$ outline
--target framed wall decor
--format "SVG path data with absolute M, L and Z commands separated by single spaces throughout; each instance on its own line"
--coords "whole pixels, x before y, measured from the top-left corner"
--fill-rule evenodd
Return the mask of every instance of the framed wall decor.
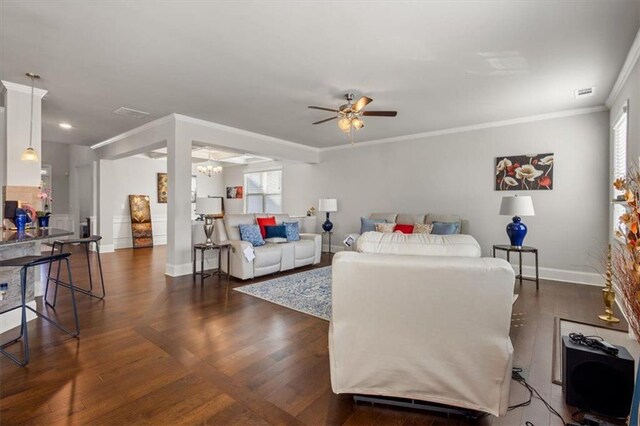
M 243 197 L 243 186 L 235 186 L 231 187 L 227 187 L 226 190 L 226 198 L 229 199 L 242 199 Z
M 553 182 L 554 153 L 546 153 L 544 154 L 533 154 L 497 157 L 495 161 L 495 190 L 501 191 L 552 190 L 554 181 Z
M 131 221 L 132 238 L 133 248 L 152 247 L 153 245 L 153 237 L 151 216 L 150 207 L 150 200 L 148 195 L 129 195 L 129 202 Z
M 157 197 L 158 203 L 168 203 L 168 177 L 167 173 L 157 173 Z M 191 203 L 195 203 L 197 198 L 197 178 L 194 174 L 191 177 Z
M 168 203 L 168 177 L 167 173 L 157 173 L 157 203 Z

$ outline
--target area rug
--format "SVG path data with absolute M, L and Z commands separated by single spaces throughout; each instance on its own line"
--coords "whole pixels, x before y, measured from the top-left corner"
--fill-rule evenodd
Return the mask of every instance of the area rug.
M 236 288 L 234 290 L 243 293 L 307 314 L 329 321 L 331 317 L 331 266 L 325 267 L 302 272 Z

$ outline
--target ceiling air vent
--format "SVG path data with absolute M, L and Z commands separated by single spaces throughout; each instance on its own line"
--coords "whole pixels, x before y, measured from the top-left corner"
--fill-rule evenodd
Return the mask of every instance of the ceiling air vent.
M 585 97 L 588 97 L 593 95 L 595 91 L 595 87 L 590 87 L 588 88 L 584 88 L 575 90 L 574 93 L 575 98 L 577 99 Z
M 140 119 L 147 117 L 150 113 L 133 109 L 124 107 L 121 107 L 114 111 L 114 114 L 132 117 Z

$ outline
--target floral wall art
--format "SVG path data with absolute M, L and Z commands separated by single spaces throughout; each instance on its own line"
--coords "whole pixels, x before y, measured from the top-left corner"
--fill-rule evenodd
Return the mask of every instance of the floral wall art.
M 520 190 L 553 190 L 553 179 L 554 157 L 553 153 L 547 153 L 545 154 L 534 154 L 503 157 L 497 157 L 495 168 L 496 177 L 495 184 L 495 190 L 501 191 Z

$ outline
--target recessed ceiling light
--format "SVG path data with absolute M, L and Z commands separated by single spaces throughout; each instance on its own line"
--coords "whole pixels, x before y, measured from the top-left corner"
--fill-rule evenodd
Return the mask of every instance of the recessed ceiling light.
M 64 129 L 71 129 L 72 127 L 73 126 L 68 123 L 61 122 L 60 124 L 59 122 L 59 126 Z

